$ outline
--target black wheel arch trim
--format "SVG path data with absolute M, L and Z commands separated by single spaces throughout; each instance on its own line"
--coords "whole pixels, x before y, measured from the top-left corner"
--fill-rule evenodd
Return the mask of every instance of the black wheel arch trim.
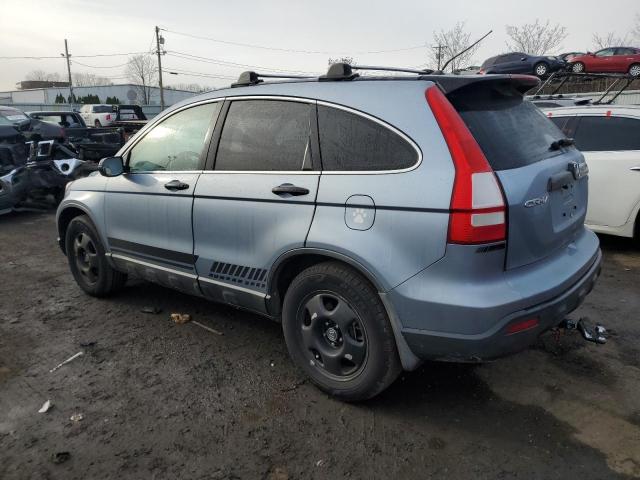
M 106 240 L 98 227 L 98 223 L 90 210 L 85 205 L 75 202 L 65 203 L 64 207 L 58 210 L 56 216 L 56 228 L 58 232 L 58 243 L 62 251 L 66 256 L 65 246 L 64 244 L 65 240 L 64 236 L 67 233 L 61 231 L 60 219 L 65 211 L 71 208 L 82 211 L 84 215 L 87 215 L 94 226 L 106 251 L 108 251 Z
M 352 267 L 370 281 L 377 291 L 389 318 L 403 369 L 407 371 L 415 370 L 424 362 L 412 352 L 402 333 L 402 325 L 381 284 L 369 270 L 358 261 L 344 254 L 334 251 L 320 248 L 302 247 L 284 252 L 274 263 L 267 278 L 267 290 L 268 294 L 265 300 L 267 310 L 274 319 L 280 318 L 280 300 L 277 290 L 277 278 L 282 272 L 282 268 L 291 258 L 307 255 L 318 255 L 341 261 Z

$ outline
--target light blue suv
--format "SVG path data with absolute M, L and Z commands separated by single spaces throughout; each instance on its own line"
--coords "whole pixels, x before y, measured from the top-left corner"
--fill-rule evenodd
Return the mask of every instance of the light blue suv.
M 71 183 L 57 213 L 60 246 L 80 287 L 90 295 L 104 296 L 123 286 L 129 273 L 196 296 L 241 307 L 281 322 L 291 359 L 323 390 L 348 401 L 371 398 L 392 383 L 402 369 L 413 370 L 425 359 L 470 362 L 493 358 L 527 348 L 541 333 L 559 324 L 588 295 L 600 271 L 601 255 L 597 237 L 584 228 L 588 180 L 583 155 L 522 95 L 538 81 L 534 77 L 502 75 L 474 77 L 415 74 L 396 76 L 360 76 L 348 65 L 336 64 L 321 78 L 264 82 L 253 71 L 242 75 L 234 88 L 218 90 L 175 105 L 153 120 L 123 147 L 118 156 L 102 160 L 99 173 Z

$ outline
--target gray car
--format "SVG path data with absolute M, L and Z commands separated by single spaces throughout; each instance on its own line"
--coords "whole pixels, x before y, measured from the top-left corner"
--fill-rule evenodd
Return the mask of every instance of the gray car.
M 597 237 L 584 228 L 588 179 L 583 156 L 543 114 L 522 96 L 538 81 L 534 77 L 405 75 L 401 76 L 359 76 L 347 65 L 337 64 L 321 78 L 266 82 L 250 71 L 232 88 L 222 89 L 179 103 L 155 118 L 123 147 L 118 156 L 102 160 L 99 173 L 71 183 L 57 213 L 59 240 L 78 285 L 90 295 L 104 296 L 123 286 L 129 273 L 187 293 L 247 309 L 282 323 L 285 341 L 292 359 L 322 390 L 346 400 L 370 399 L 390 385 L 402 370 L 413 370 L 424 360 L 476 362 L 524 350 L 543 332 L 559 324 L 587 296 L 600 272 L 601 254 Z

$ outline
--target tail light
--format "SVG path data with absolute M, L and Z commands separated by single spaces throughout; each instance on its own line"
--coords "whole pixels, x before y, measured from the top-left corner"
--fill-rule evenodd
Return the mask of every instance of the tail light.
M 107 114 L 106 119 L 107 120 L 109 120 L 110 122 L 111 118 L 111 114 Z
M 506 241 L 506 206 L 498 180 L 477 142 L 456 110 L 436 85 L 426 90 L 425 95 L 428 103 L 442 132 L 451 154 L 455 169 L 455 177 L 450 209 L 450 220 L 448 236 L 448 242 L 458 244 L 474 244 Z

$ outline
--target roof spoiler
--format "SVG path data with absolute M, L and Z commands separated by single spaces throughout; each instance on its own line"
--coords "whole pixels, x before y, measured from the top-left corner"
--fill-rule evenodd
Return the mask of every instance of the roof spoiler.
M 439 85 L 446 95 L 447 94 L 474 86 L 486 85 L 488 86 L 496 84 L 508 84 L 512 86 L 523 95 L 528 91 L 540 84 L 540 80 L 537 77 L 529 75 L 508 75 L 504 75 L 450 76 L 431 76 L 427 78 L 432 80 Z

